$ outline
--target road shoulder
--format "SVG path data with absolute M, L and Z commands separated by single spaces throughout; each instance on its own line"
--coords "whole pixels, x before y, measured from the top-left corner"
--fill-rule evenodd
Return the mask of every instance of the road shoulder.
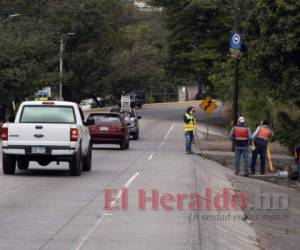
M 214 162 L 195 155 L 195 171 L 197 178 L 197 192 L 206 192 L 207 188 L 212 189 L 212 194 L 209 199 L 204 193 L 204 204 L 208 199 L 212 205 L 210 209 L 204 209 L 198 212 L 197 216 L 193 218 L 198 221 L 200 229 L 201 239 L 201 249 L 259 249 L 259 245 L 256 234 L 253 228 L 245 221 L 245 217 L 243 211 L 240 209 L 234 209 L 230 204 L 227 208 L 219 210 L 215 207 L 215 197 L 223 194 L 224 189 L 229 190 L 229 197 L 233 197 L 234 191 L 231 183 L 229 180 L 229 176 L 231 175 L 231 171 Z M 221 199 L 221 203 L 226 199 Z

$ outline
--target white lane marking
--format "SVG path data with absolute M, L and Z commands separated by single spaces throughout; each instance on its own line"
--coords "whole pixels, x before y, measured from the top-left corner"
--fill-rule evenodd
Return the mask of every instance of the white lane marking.
M 152 160 L 155 153 L 156 152 L 154 152 L 150 154 L 148 158 L 149 162 L 150 161 Z
M 158 148 L 160 151 L 160 149 L 166 142 L 170 134 L 174 128 L 175 127 L 175 123 L 173 123 L 169 129 L 167 133 L 164 138 L 164 139 L 160 144 Z
M 125 183 L 124 188 L 128 188 L 130 185 L 136 178 L 140 173 L 138 172 L 136 173 Z M 112 207 L 117 203 L 120 198 L 122 194 L 122 190 L 120 189 L 118 192 L 117 196 L 115 200 L 111 202 L 110 206 Z
M 106 216 L 112 217 L 112 214 L 108 213 L 104 213 L 96 222 L 90 229 L 86 235 L 82 238 L 78 245 L 75 249 L 76 250 L 80 250 L 83 245 L 85 245 L 85 244 L 89 238 L 101 223 Z M 137 172 L 125 183 L 124 187 L 127 188 L 128 188 L 137 177 L 137 176 L 141 173 Z M 115 205 L 116 202 L 120 199 L 122 192 L 122 190 L 120 189 L 116 198 L 116 200 L 111 203 L 111 206 Z
M 169 129 L 165 137 L 164 136 L 164 140 L 165 142 L 168 138 L 170 134 L 174 128 L 175 127 L 175 123 L 173 123 L 171 127 Z
M 114 201 L 113 200 L 110 204 L 110 207 L 113 207 L 117 202 L 120 198 L 122 194 L 122 190 L 119 190 L 117 196 Z
M 76 250 L 80 250 L 83 245 L 85 244 L 88 239 L 99 225 L 100 225 L 106 215 L 107 214 L 103 214 L 90 229 L 87 234 L 83 237 L 78 245 L 75 249 Z
M 131 185 L 131 184 L 136 178 L 140 173 L 139 172 L 135 173 L 125 184 L 124 187 L 127 188 Z
M 170 134 L 174 128 L 175 127 L 175 123 L 173 123 L 167 132 L 163 140 L 160 144 L 157 149 L 158 152 L 161 148 L 166 142 Z M 151 161 L 156 153 L 157 152 L 154 152 L 150 154 L 148 158 L 149 161 Z

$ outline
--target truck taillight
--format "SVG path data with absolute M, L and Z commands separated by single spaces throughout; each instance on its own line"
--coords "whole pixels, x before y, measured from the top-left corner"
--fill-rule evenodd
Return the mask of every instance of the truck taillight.
M 78 139 L 78 130 L 75 128 L 71 128 L 70 131 L 70 141 L 77 141 Z
M 3 141 L 7 141 L 8 139 L 8 128 L 7 127 L 3 127 L 1 131 L 1 140 Z

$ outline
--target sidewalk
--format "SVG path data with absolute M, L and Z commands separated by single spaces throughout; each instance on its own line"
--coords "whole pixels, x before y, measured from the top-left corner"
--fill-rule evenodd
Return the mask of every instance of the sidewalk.
M 252 178 L 247 178 L 239 176 L 235 176 L 233 173 L 234 154 L 231 150 L 231 143 L 227 137 L 225 131 L 220 128 L 213 128 L 209 134 L 209 140 L 206 140 L 206 131 L 200 127 L 195 142 L 195 152 L 200 154 L 203 157 L 215 161 L 219 168 L 220 173 L 226 169 L 221 166 L 229 168 L 233 171 L 227 171 L 227 177 L 232 185 L 233 191 L 243 193 L 247 200 L 247 208 L 243 210 L 245 216 L 244 220 L 254 229 L 259 245 L 259 249 L 282 249 L 286 250 L 299 248 L 300 242 L 299 234 L 300 232 L 300 221 L 299 217 L 300 211 L 300 189 L 293 187 L 291 181 L 287 178 L 277 176 L 273 174 L 249 176 Z M 275 167 L 281 167 L 288 168 L 288 166 L 294 163 L 294 159 L 285 153 L 285 150 L 279 145 L 275 143 L 271 145 L 271 149 L 277 153 L 272 155 L 273 163 Z M 273 203 L 275 198 L 280 196 L 288 199 L 288 208 L 279 207 L 279 209 L 269 208 L 257 208 L 257 200 L 260 194 L 270 196 Z M 266 200 L 261 201 L 266 203 Z M 206 171 L 210 171 L 208 168 Z
M 217 162 L 224 166 L 234 170 L 234 152 L 232 152 L 232 143 L 226 134 L 226 130 L 220 127 L 214 126 L 209 125 L 208 136 L 207 135 L 207 130 L 205 125 L 201 125 L 198 129 L 196 133 L 195 144 L 195 148 L 197 153 L 206 158 Z M 251 178 L 257 178 L 263 180 L 269 181 L 275 183 L 284 185 L 288 185 L 288 181 L 287 178 L 278 177 L 275 173 L 279 170 L 284 170 L 289 171 L 294 163 L 294 158 L 288 155 L 286 149 L 277 143 L 271 143 L 270 148 L 271 148 L 273 168 L 274 168 L 274 173 L 268 173 L 264 176 L 255 175 Z M 260 160 L 258 156 L 257 163 L 257 173 L 259 173 Z

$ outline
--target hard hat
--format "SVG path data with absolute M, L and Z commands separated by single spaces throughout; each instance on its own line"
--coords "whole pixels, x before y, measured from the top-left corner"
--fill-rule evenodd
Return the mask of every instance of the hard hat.
M 238 122 L 240 123 L 244 123 L 245 121 L 245 119 L 242 115 L 240 118 L 239 116 Z

